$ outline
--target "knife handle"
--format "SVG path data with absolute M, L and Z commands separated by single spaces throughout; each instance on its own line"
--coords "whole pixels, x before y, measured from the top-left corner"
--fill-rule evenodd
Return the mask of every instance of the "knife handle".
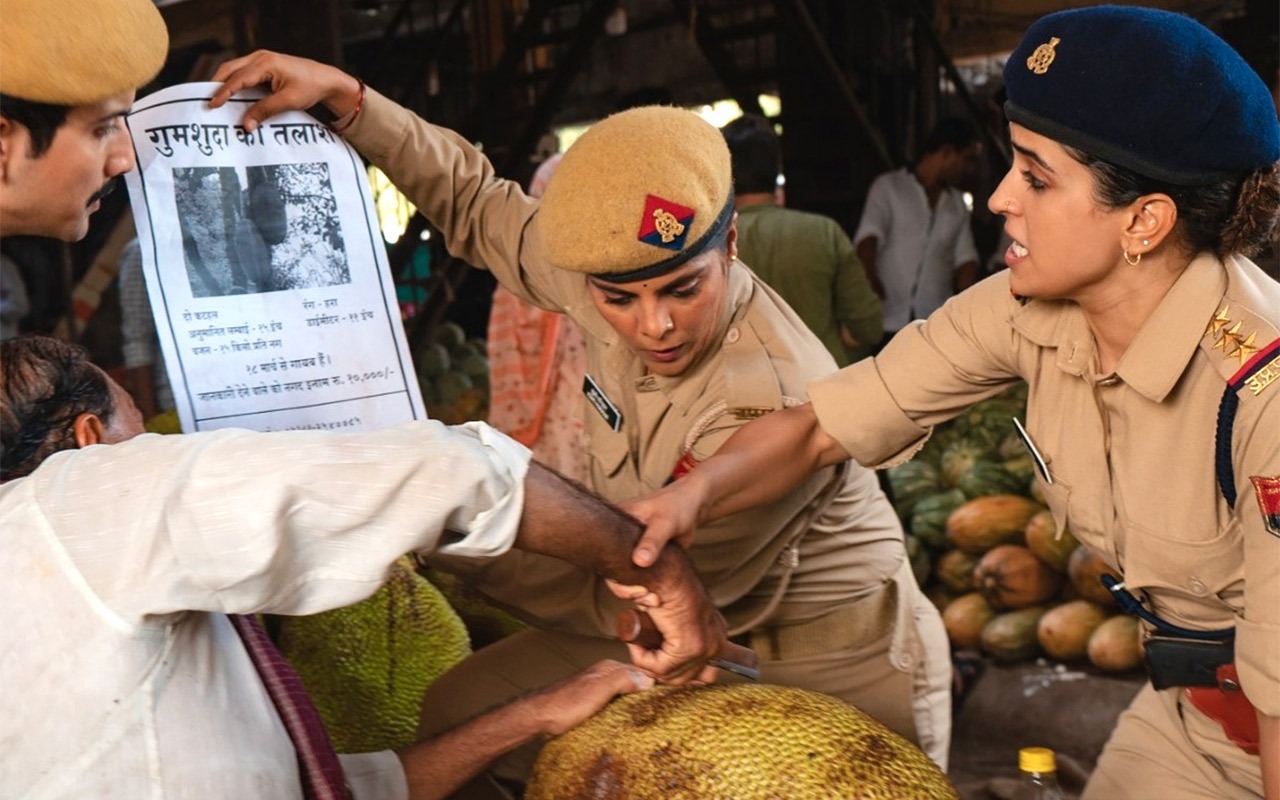
M 616 631 L 622 641 L 635 644 L 650 650 L 655 650 L 661 647 L 663 640 L 661 633 L 648 614 L 638 609 L 628 608 L 619 613 L 616 622 Z M 758 654 L 753 649 L 725 640 L 715 659 L 736 664 L 748 670 L 757 670 L 759 663 Z

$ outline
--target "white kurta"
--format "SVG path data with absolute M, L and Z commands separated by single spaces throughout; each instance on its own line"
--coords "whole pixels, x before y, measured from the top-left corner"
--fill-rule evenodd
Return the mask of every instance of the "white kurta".
M 444 531 L 457 531 L 440 550 L 461 555 L 493 556 L 512 546 L 521 513 L 529 451 L 483 424 L 452 428 L 428 421 L 364 434 L 297 432 L 265 434 L 236 430 L 168 437 L 145 435 L 125 443 L 54 454 L 31 476 L 0 486 L 0 558 L 7 570 L 0 587 L 0 684 L 5 699 L 0 724 L 0 797 L 54 798 L 234 800 L 301 797 L 293 747 L 226 613 L 308 614 L 357 602 L 377 590 L 390 563 L 408 551 L 436 549 Z M 359 798 L 404 797 L 404 778 L 393 754 L 343 763 Z
M 959 190 L 947 187 L 941 191 L 934 207 L 930 208 L 924 188 L 909 169 L 905 168 L 882 174 L 873 182 L 854 239 L 855 243 L 872 236 L 878 240 L 877 273 L 885 292 L 883 303 L 885 331 L 898 331 L 913 320 L 926 318 L 943 304 L 954 292 L 954 269 L 968 262 L 977 262 L 978 256 L 969 225 L 970 213 Z

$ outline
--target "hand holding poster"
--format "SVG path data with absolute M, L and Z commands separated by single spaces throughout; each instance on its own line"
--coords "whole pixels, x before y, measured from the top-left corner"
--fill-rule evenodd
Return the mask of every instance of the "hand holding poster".
M 322 124 L 301 111 L 280 114 L 250 132 L 240 123 L 244 109 L 262 94 L 244 91 L 216 110 L 207 106 L 219 83 L 195 83 L 170 87 L 138 101 L 127 119 L 139 166 L 127 176 L 156 326 L 183 430 L 194 431 L 236 426 L 266 431 L 286 429 L 374 428 L 426 417 L 401 325 L 396 298 L 363 164 L 354 150 Z

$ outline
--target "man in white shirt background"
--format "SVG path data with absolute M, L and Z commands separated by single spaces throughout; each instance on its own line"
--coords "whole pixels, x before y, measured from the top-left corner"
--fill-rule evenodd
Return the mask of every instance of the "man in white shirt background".
M 977 278 L 978 255 L 970 227 L 971 207 L 962 188 L 973 177 L 981 163 L 982 147 L 976 127 L 965 119 L 945 118 L 922 140 L 915 163 L 883 174 L 872 183 L 854 239 L 858 255 L 876 292 L 883 298 L 884 343 L 911 320 L 926 318 L 953 294 L 972 284 Z

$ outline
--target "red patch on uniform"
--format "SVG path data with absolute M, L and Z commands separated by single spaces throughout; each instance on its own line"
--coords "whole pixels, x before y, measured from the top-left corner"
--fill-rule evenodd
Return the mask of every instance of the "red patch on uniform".
M 682 249 L 695 216 L 693 209 L 650 194 L 646 196 L 645 205 L 637 237 L 640 241 L 662 248 L 678 251 Z
M 1280 536 L 1280 476 L 1251 476 L 1250 479 L 1253 484 L 1266 529 L 1274 535 Z
M 667 482 L 669 484 L 679 479 L 693 470 L 699 462 L 693 456 L 691 451 L 684 454 L 677 463 L 672 473 Z

